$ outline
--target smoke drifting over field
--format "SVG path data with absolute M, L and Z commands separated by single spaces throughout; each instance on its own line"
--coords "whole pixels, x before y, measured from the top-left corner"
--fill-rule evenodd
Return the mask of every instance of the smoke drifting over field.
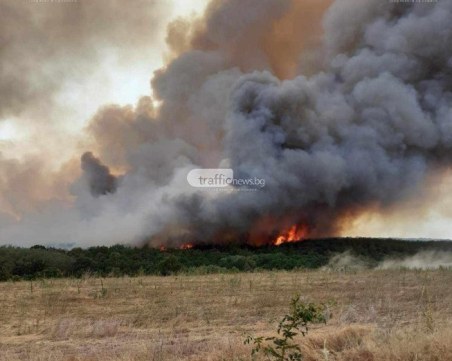
M 443 251 L 427 250 L 425 251 L 421 251 L 413 255 L 398 258 L 392 257 L 388 257 L 382 261 L 378 262 L 354 255 L 349 251 L 337 254 L 332 257 L 331 258 L 327 266 L 323 267 L 323 270 L 342 271 L 357 271 L 367 269 L 389 270 L 390 269 L 415 269 L 419 270 L 438 269 L 452 269 L 452 253 L 448 251 Z
M 22 212 L 20 220 L 2 217 L 0 241 L 6 243 L 74 242 L 82 245 L 123 242 L 177 245 L 186 242 L 234 242 L 267 243 L 296 224 L 312 237 L 341 234 L 344 224 L 370 207 L 390 207 L 414 195 L 431 175 L 442 172 L 451 163 L 452 131 L 452 2 L 401 4 L 378 0 L 337 0 L 332 2 L 315 0 L 231 0 L 211 2 L 202 18 L 177 20 L 169 27 L 167 39 L 170 52 L 168 65 L 157 72 L 150 83 L 159 106 L 148 96 L 142 97 L 134 107 L 106 106 L 100 109 L 87 128 L 91 149 L 81 157 L 83 174 L 71 182 L 69 202 L 47 201 L 37 210 Z M 231 167 L 238 178 L 265 178 L 266 187 L 258 191 L 210 192 L 189 187 L 185 177 L 191 168 Z M 15 185 L 8 180 L 15 175 L 0 169 L 0 184 L 8 184 L 8 189 L 1 187 L 3 192 L 14 192 Z M 13 109 L 2 105 L 4 111 Z

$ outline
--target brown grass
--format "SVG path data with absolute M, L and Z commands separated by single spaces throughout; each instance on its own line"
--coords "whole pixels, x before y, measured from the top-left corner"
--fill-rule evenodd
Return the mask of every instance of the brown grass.
M 250 360 L 250 346 L 242 344 L 247 335 L 273 335 L 278 320 L 287 310 L 290 299 L 297 293 L 310 302 L 334 302 L 331 308 L 332 316 L 327 325 L 312 327 L 309 337 L 299 340 L 307 360 L 375 361 L 380 360 L 409 361 L 452 360 L 452 272 L 444 270 L 431 271 L 362 271 L 355 273 L 345 273 L 321 271 L 256 273 L 252 274 L 97 279 L 93 278 L 37 281 L 33 282 L 0 283 L 0 361 L 31 360 L 101 361 L 120 360 Z

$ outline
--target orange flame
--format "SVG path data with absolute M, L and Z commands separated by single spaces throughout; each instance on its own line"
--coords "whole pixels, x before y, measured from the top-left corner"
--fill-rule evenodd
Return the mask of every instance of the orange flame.
M 191 243 L 184 243 L 186 244 L 182 244 L 179 248 L 183 250 L 186 250 L 191 249 L 195 246 Z
M 278 246 L 285 243 L 297 242 L 302 240 L 307 236 L 308 232 L 307 228 L 302 226 L 292 225 L 289 230 L 286 231 L 281 234 L 277 237 L 276 238 L 273 243 L 274 245 Z
M 191 249 L 194 247 L 194 244 L 190 243 L 185 243 L 181 245 L 178 248 L 182 250 L 186 250 Z M 161 245 L 158 247 L 161 252 L 164 252 L 168 250 L 167 246 Z

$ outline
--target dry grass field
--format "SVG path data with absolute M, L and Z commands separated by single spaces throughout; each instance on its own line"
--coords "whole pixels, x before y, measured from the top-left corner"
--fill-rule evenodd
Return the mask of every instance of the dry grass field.
M 332 302 L 331 311 L 332 315 L 327 324 L 313 327 L 308 337 L 299 340 L 307 360 L 333 360 L 356 361 L 387 360 L 452 360 L 452 271 L 388 271 L 362 271 L 355 273 L 321 271 L 277 272 L 219 275 L 122 278 L 92 278 L 0 283 L 0 361 L 31 360 L 101 361 L 120 360 L 250 360 L 250 346 L 242 343 L 247 335 L 273 335 L 278 321 L 288 309 L 290 299 L 298 292 L 305 301 Z

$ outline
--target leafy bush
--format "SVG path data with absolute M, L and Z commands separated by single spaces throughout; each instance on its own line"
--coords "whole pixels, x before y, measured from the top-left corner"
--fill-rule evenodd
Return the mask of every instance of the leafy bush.
M 312 303 L 306 303 L 302 302 L 299 296 L 292 299 L 289 313 L 285 315 L 279 323 L 277 330 L 277 336 L 267 337 L 256 337 L 248 336 L 244 344 L 253 344 L 254 346 L 251 352 L 252 356 L 260 352 L 262 352 L 273 360 L 278 361 L 297 361 L 302 360 L 302 355 L 300 346 L 294 341 L 295 337 L 299 335 L 305 336 L 308 332 L 309 325 L 319 323 L 326 322 L 325 313 L 325 306 Z
M 179 259 L 173 255 L 169 256 L 159 263 L 158 267 L 159 271 L 160 274 L 165 276 L 169 275 L 174 274 L 180 271 L 182 267 L 182 265 L 179 261 Z

